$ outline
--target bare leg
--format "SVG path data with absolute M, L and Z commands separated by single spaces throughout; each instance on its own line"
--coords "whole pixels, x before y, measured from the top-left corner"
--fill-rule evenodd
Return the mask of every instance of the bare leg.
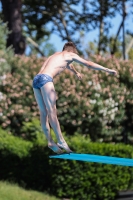
M 41 91 L 46 107 L 46 108 L 48 115 L 51 127 L 52 127 L 56 135 L 58 143 L 57 143 L 60 147 L 65 149 L 67 152 L 71 152 L 71 151 L 68 146 L 64 139 L 62 134 L 61 131 L 59 122 L 57 117 L 56 106 L 56 94 L 53 83 L 51 82 L 49 82 L 46 84 L 42 87 L 41 86 Z
M 58 153 L 62 153 L 61 149 L 56 145 L 52 138 L 50 133 L 50 129 L 48 121 L 48 116 L 45 105 L 43 99 L 40 89 L 32 89 L 34 90 L 34 94 L 39 108 L 40 114 L 40 120 L 43 131 L 44 132 L 46 137 L 48 141 L 48 147 L 54 151 L 54 152 Z

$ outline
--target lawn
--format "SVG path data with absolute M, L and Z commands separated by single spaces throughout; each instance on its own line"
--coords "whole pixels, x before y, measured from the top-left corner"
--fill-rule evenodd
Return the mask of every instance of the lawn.
M 4 182 L 0 181 L 0 200 L 60 200 L 55 197 L 51 196 L 50 196 L 47 194 L 31 190 L 26 190 L 22 188 L 17 185 L 6 182 Z

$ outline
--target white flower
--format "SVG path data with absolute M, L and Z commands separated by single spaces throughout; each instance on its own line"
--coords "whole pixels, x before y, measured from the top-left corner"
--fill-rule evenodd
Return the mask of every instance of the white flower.
M 88 81 L 88 84 L 91 85 L 92 85 L 92 81 Z
M 95 98 L 94 100 L 90 99 L 90 103 L 93 104 L 97 103 L 96 102 Z
M 98 83 L 93 85 L 95 85 L 94 89 L 95 87 L 95 90 L 100 90 L 101 89 L 101 85 Z
M 100 94 L 99 93 L 95 93 L 96 98 L 97 97 L 100 97 Z
M 6 79 L 6 74 L 2 76 L 0 76 L 0 80 L 2 80 Z

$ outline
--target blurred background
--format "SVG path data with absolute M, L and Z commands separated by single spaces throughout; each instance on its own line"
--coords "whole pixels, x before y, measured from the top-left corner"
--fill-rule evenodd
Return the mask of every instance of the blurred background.
M 132 91 L 133 85 L 133 0 L 63 0 L 58 1 L 54 0 L 1 0 L 0 3 L 0 199 L 5 200 L 23 199 L 50 200 L 54 199 L 95 200 L 115 200 L 120 199 L 120 191 L 127 190 L 125 200 L 133 198 L 132 194 L 133 186 L 133 169 L 129 167 L 114 166 L 95 163 L 85 163 L 77 161 L 55 160 L 49 159 L 49 155 L 53 153 L 47 147 L 47 142 L 40 125 L 39 117 L 39 113 L 33 93 L 32 86 L 33 77 L 37 74 L 44 61 L 52 54 L 57 51 L 62 51 L 62 48 L 66 41 L 71 41 L 75 43 L 78 49 L 79 55 L 88 60 L 88 59 L 110 69 L 114 69 L 118 71 L 118 78 L 114 77 L 102 72 L 90 70 L 78 64 L 74 63 L 76 69 L 83 74 L 83 78 L 81 82 L 77 80 L 75 76 L 67 70 L 54 80 L 57 94 L 57 104 L 58 116 L 63 134 L 67 142 L 74 152 L 81 153 L 104 155 L 128 158 L 133 158 L 133 95 Z M 51 133 L 56 141 L 55 135 L 51 129 Z
M 38 51 L 36 48 L 36 54 L 43 55 L 48 55 L 47 49 L 51 48 L 56 51 L 61 51 L 63 46 L 66 41 L 72 41 L 76 43 L 78 48 L 81 52 L 84 55 L 92 50 L 94 51 L 93 53 L 103 54 L 108 53 L 114 54 L 121 50 L 120 56 L 128 58 L 132 47 L 132 22 L 133 18 L 132 13 L 132 0 L 121 0 L 115 1 L 111 0 L 107 1 L 101 0 L 95 1 L 91 1 L 84 0 L 78 1 L 74 0 L 68 1 L 59 1 L 58 3 L 55 1 L 49 1 L 33 2 L 28 0 L 26 1 L 1 1 L 0 6 L 1 18 L 4 22 L 8 22 L 8 26 L 9 30 L 12 30 L 12 34 L 10 34 L 10 38 L 8 38 L 8 42 L 7 46 L 9 46 L 15 42 L 15 37 L 17 42 L 25 39 L 24 44 L 23 51 L 19 49 L 18 52 L 15 48 L 15 53 L 19 54 L 23 53 L 27 55 L 35 54 L 35 51 L 32 50 L 39 45 Z M 39 54 L 39 50 L 41 51 Z

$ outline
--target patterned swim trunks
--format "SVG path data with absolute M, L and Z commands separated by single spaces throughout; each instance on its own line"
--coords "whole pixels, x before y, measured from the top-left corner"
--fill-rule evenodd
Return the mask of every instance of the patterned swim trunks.
M 38 89 L 39 89 L 44 85 L 49 82 L 53 82 L 53 80 L 49 75 L 45 74 L 38 74 L 34 77 L 33 82 L 33 86 L 32 84 L 33 88 Z

